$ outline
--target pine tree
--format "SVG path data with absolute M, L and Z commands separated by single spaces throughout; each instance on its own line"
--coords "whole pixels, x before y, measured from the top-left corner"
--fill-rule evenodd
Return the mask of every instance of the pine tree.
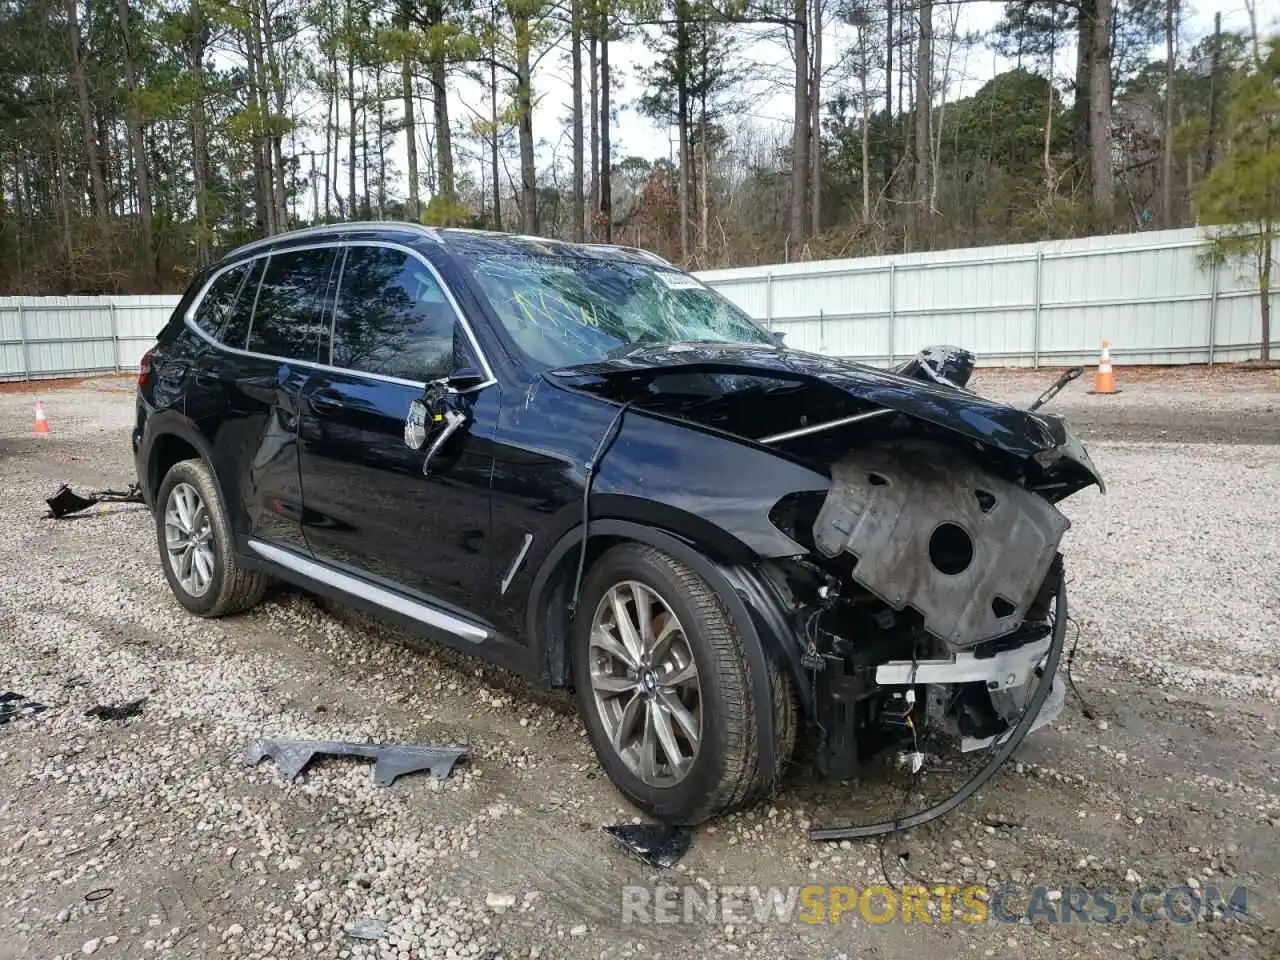
M 1226 124 L 1228 141 L 1226 156 L 1207 176 L 1197 195 L 1203 221 L 1217 226 L 1208 259 L 1213 263 L 1233 262 L 1247 268 L 1258 285 L 1261 315 L 1261 354 L 1263 361 L 1270 361 L 1270 307 L 1271 283 L 1277 250 L 1276 233 L 1280 226 L 1280 37 L 1271 41 L 1266 56 L 1257 62 L 1254 69 L 1236 79 L 1227 106 Z

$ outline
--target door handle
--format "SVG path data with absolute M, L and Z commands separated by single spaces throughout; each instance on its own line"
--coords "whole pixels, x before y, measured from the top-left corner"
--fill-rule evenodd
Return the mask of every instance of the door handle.
M 314 413 L 321 416 L 334 414 L 343 409 L 345 405 L 340 395 L 334 391 L 326 390 L 320 390 L 310 395 L 308 399 L 308 405 Z

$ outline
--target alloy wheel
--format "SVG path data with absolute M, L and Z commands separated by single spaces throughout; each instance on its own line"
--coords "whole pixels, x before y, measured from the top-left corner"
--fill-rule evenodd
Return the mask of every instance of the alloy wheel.
M 165 541 L 171 569 L 185 592 L 194 597 L 204 596 L 212 582 L 215 568 L 212 523 L 206 506 L 195 486 L 182 481 L 172 488 L 166 502 L 164 519 Z
M 623 581 L 612 586 L 603 596 L 594 613 L 588 648 L 590 680 L 597 711 L 611 745 L 633 774 L 650 786 L 669 787 L 683 779 L 692 767 L 702 739 L 702 700 L 697 668 L 687 634 L 671 608 L 656 591 L 637 581 Z

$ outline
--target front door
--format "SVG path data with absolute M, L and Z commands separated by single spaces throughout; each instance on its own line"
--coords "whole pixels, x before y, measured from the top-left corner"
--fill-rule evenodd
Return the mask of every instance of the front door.
M 439 423 L 427 422 L 417 444 L 405 427 L 415 402 L 423 397 L 425 385 L 474 361 L 456 312 L 427 261 L 405 248 L 372 244 L 351 245 L 339 273 L 329 369 L 314 371 L 303 386 L 299 405 L 304 534 L 314 557 L 421 600 L 482 619 L 490 576 L 489 505 L 493 431 L 499 406 L 499 390 L 494 383 L 453 398 L 466 420 L 423 467 Z

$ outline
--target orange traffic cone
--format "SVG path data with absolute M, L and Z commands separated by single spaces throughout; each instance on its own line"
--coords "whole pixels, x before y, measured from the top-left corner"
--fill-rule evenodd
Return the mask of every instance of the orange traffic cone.
M 49 426 L 44 407 L 43 401 L 37 399 L 35 409 L 35 421 L 33 431 L 34 436 L 47 436 L 49 433 Z
M 1100 358 L 1095 376 L 1095 388 L 1089 393 L 1106 395 L 1118 393 L 1112 366 L 1109 347 L 1109 341 L 1103 339 Z

